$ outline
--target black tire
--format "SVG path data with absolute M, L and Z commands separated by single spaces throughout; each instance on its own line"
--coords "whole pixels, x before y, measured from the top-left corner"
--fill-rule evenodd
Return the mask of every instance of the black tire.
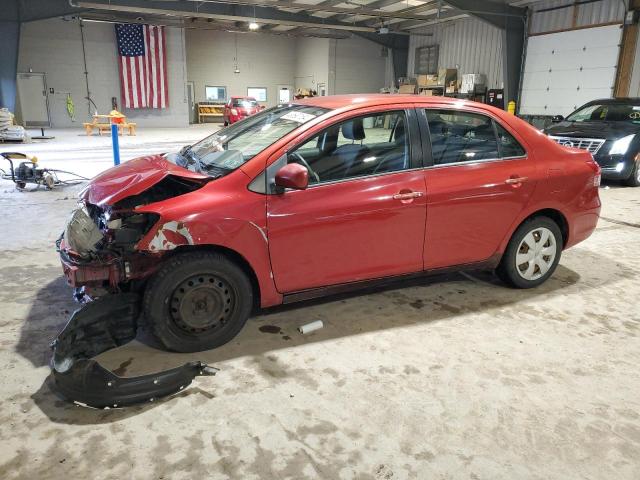
M 192 252 L 177 255 L 167 260 L 151 278 L 146 288 L 143 303 L 144 314 L 152 332 L 167 349 L 178 352 L 194 352 L 212 349 L 227 343 L 239 333 L 249 317 L 253 306 L 253 290 L 250 280 L 241 268 L 224 255 L 216 252 Z
M 525 221 L 514 233 L 511 239 L 496 271 L 497 276 L 510 287 L 524 289 L 533 288 L 545 282 L 554 272 L 559 262 L 563 247 L 563 239 L 561 231 L 556 222 L 549 218 L 544 216 L 538 216 Z M 555 256 L 548 270 L 538 278 L 530 280 L 525 278 L 520 272 L 516 263 L 516 257 L 522 241 L 529 233 L 541 228 L 546 228 L 552 233 L 555 240 Z
M 633 169 L 629 178 L 624 181 L 625 185 L 633 187 L 637 187 L 640 186 L 640 162 L 636 161 Z

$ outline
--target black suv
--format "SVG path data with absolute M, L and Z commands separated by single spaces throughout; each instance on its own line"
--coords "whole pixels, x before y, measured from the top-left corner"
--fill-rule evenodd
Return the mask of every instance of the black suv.
M 602 179 L 623 180 L 628 186 L 640 186 L 640 98 L 622 98 L 618 99 L 603 99 L 591 101 L 569 115 L 566 119 L 561 116 L 553 117 L 554 124 L 545 129 L 544 133 L 561 145 L 589 150 L 602 170 Z

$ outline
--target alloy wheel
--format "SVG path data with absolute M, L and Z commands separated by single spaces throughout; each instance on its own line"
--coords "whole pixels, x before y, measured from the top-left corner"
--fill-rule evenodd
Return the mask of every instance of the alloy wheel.
M 543 276 L 549 271 L 553 264 L 557 254 L 557 248 L 555 236 L 548 228 L 543 227 L 539 227 L 532 230 L 523 238 L 518 247 L 516 255 L 516 269 L 521 277 L 528 281 L 536 280 Z

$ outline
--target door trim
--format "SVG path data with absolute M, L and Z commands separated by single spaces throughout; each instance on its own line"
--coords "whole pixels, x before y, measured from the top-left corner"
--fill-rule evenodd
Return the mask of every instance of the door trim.
M 482 261 L 438 268 L 405 274 L 333 285 L 283 294 L 283 304 L 287 304 L 307 300 L 346 293 L 363 289 L 381 287 L 418 278 L 433 276 L 455 272 L 481 270 L 493 270 L 498 266 L 502 257 L 502 253 L 496 253 L 489 258 Z

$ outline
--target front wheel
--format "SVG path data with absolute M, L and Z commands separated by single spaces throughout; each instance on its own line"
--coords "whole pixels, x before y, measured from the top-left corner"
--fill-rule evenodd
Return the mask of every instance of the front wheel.
M 223 255 L 215 252 L 192 252 L 178 255 L 165 262 L 149 281 L 145 292 L 143 305 L 145 316 L 154 334 L 167 349 L 179 352 L 195 352 L 216 348 L 228 342 L 238 334 L 248 319 L 253 305 L 253 292 L 251 283 L 245 273 L 233 262 Z
M 636 187 L 640 186 L 640 162 L 636 160 L 634 167 L 630 176 L 625 182 L 625 184 L 629 186 Z
M 547 217 L 540 216 L 531 219 L 523 223 L 514 233 L 507 247 L 500 264 L 496 270 L 497 275 L 506 283 L 515 288 L 533 288 L 545 282 L 554 272 L 560 259 L 563 243 L 563 238 L 559 227 L 554 221 Z

